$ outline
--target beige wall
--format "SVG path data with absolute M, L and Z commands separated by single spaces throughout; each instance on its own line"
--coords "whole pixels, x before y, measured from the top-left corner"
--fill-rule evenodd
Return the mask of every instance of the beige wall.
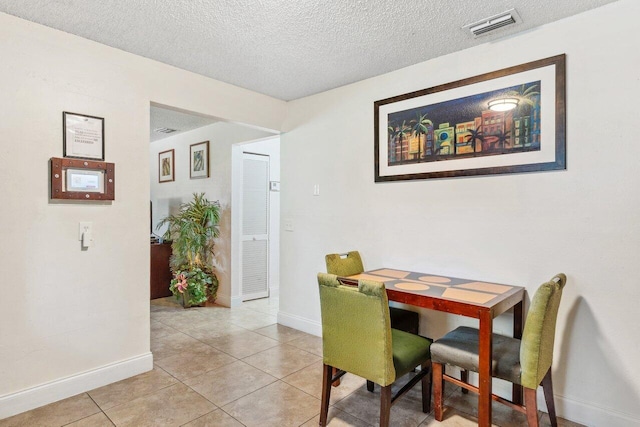
M 0 418 L 152 369 L 152 359 L 149 349 L 149 266 L 148 225 L 149 192 L 149 106 L 154 102 L 267 129 L 279 129 L 285 114 L 285 102 L 219 82 L 0 13 L 0 184 L 2 189 L 0 267 L 4 275 L 0 311 Z M 116 164 L 116 200 L 111 203 L 51 203 L 48 197 L 48 159 L 62 156 L 62 110 L 105 117 L 106 161 Z M 95 246 L 84 252 L 77 238 L 79 221 L 93 221 Z
M 636 16 L 640 16 L 640 2 L 625 0 L 515 36 L 442 57 L 404 69 L 289 103 L 287 119 L 281 144 L 282 178 L 281 220 L 293 222 L 294 232 L 281 232 L 281 277 L 279 322 L 320 334 L 320 315 L 315 273 L 324 270 L 324 254 L 359 249 L 368 268 L 388 266 L 526 286 L 531 296 L 539 284 L 562 270 L 569 278 L 559 316 L 554 374 L 558 412 L 564 417 L 592 426 L 633 425 L 640 424 L 640 353 L 638 349 L 637 315 L 640 298 L 640 264 L 637 260 L 640 243 L 640 188 L 637 102 L 640 90 Z M 373 151 L 373 105 L 374 101 L 562 53 L 567 54 L 567 171 L 374 184 Z M 464 320 L 424 311 L 420 330 L 429 336 L 438 337 Z M 495 331 L 511 333 L 509 315 L 497 320 Z M 313 185 L 320 184 L 320 196 L 313 196 Z

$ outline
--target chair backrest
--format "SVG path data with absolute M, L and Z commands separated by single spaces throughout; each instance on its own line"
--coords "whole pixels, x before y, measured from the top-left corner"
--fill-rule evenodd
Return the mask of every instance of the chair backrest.
M 387 295 L 383 283 L 365 280 L 361 280 L 358 287 L 346 286 L 339 283 L 336 275 L 319 273 L 318 278 L 320 296 L 323 336 L 323 358 L 325 364 L 354 374 L 384 386 L 394 383 L 396 375 L 393 360 L 391 330 Z
M 358 274 L 364 271 L 362 260 L 358 251 L 349 251 L 344 258 L 339 254 L 329 254 L 325 256 L 326 267 L 329 274 L 334 274 L 338 276 L 348 276 Z
M 553 355 L 556 321 L 563 288 L 566 282 L 566 276 L 560 273 L 550 281 L 541 285 L 534 295 L 525 323 L 520 350 L 521 376 L 521 383 L 525 388 L 536 389 L 551 366 Z

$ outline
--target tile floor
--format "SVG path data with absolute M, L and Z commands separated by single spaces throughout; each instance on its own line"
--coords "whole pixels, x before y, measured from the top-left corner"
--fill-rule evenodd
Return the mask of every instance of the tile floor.
M 18 415 L 0 421 L 0 427 L 13 426 L 97 426 L 176 426 L 197 427 L 212 426 L 229 427 L 248 426 L 275 427 L 298 426 L 318 426 L 321 386 L 322 347 L 320 338 L 276 324 L 278 299 L 265 299 L 248 302 L 239 308 L 210 307 L 183 309 L 170 298 L 151 301 L 151 344 L 155 365 L 152 371 Z M 421 411 L 419 385 L 393 405 L 391 413 L 391 426 L 428 426 L 459 427 L 476 425 L 476 400 L 473 394 L 463 395 L 451 386 L 447 388 L 445 420 L 441 423 Z M 347 374 L 339 387 L 332 390 L 329 426 L 374 426 L 378 424 L 379 388 L 373 393 L 367 393 L 364 380 Z M 524 416 L 501 405 L 494 404 L 493 416 L 494 424 L 500 426 L 526 426 Z M 541 426 L 549 426 L 548 416 L 541 413 Z M 578 426 L 570 422 L 559 420 L 562 427 Z

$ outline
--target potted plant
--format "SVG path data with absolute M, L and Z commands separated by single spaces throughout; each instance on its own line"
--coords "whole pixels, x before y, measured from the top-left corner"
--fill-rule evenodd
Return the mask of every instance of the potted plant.
M 177 214 L 167 216 L 158 225 L 159 230 L 165 223 L 168 227 L 162 238 L 172 242 L 172 255 L 170 261 L 170 265 L 174 278 L 171 282 L 170 289 L 175 297 L 186 307 L 203 304 L 208 300 L 214 302 L 217 296 L 218 280 L 212 269 L 214 239 L 219 236 L 219 225 L 220 206 L 218 201 L 212 202 L 205 198 L 204 193 L 194 193 L 191 202 L 181 204 Z

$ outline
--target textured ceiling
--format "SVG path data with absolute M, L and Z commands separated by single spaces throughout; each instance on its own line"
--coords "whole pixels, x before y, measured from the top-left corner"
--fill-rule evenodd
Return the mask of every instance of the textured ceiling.
M 211 118 L 189 114 L 155 106 L 151 106 L 150 111 L 150 142 L 177 135 L 184 132 L 195 129 L 215 123 L 217 121 Z M 177 131 L 166 134 L 154 130 L 159 128 L 165 128 L 174 129 Z
M 292 100 L 401 68 L 579 13 L 616 0 L 314 0 L 221 0 L 0 0 L 0 11 L 55 28 L 117 48 L 284 100 Z M 462 26 L 515 7 L 523 21 L 474 40 Z

